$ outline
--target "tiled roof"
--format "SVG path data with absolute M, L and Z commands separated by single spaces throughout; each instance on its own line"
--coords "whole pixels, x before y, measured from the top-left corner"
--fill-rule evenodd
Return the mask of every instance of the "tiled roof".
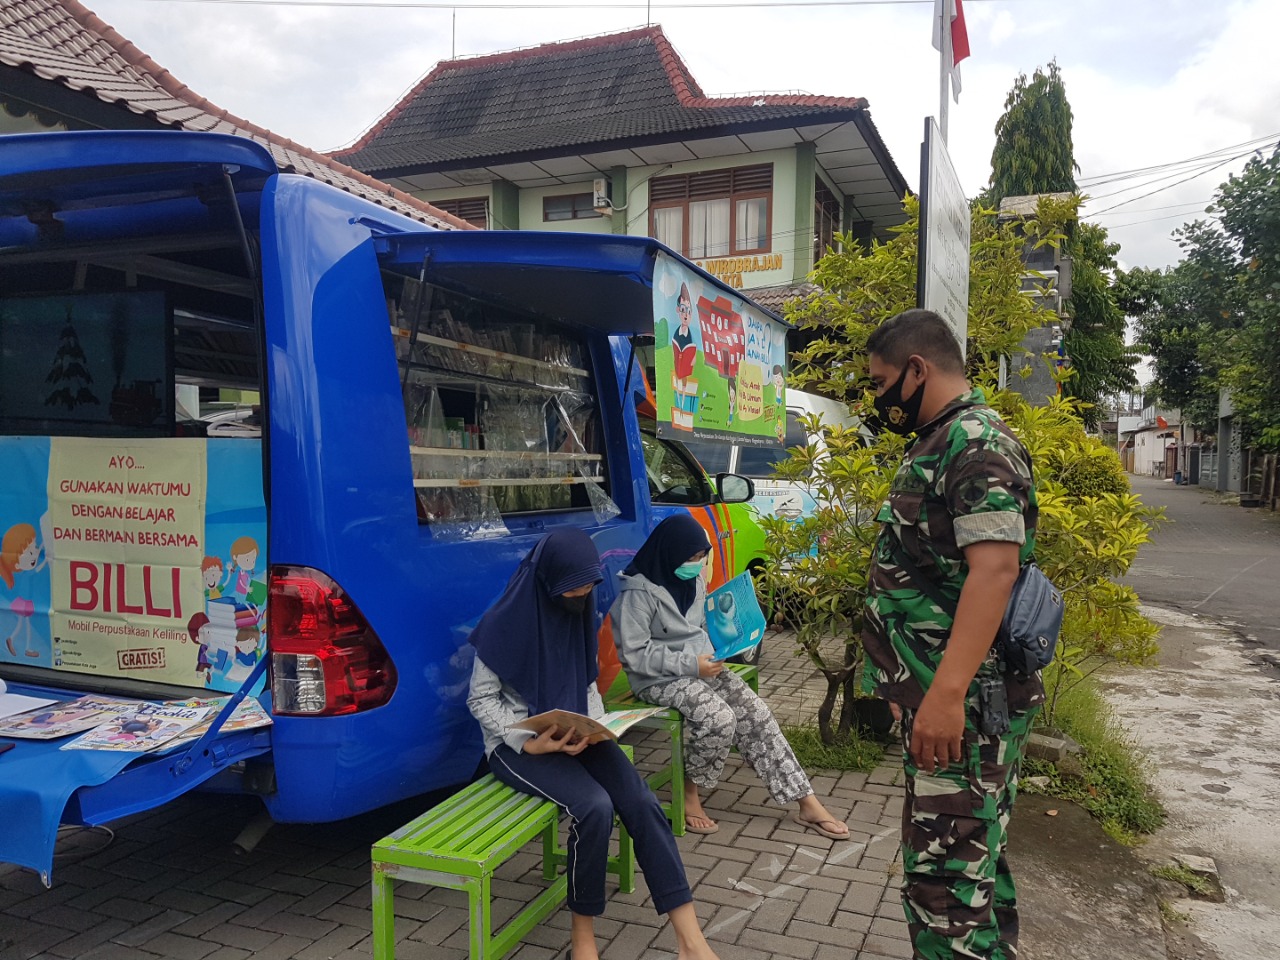
M 784 284 L 765 287 L 750 288 L 742 291 L 755 302 L 779 316 L 784 316 L 784 305 L 792 299 L 805 297 L 822 289 L 815 284 L 808 282 L 804 282 L 797 284 Z
M 468 165 L 534 150 L 552 151 L 652 137 L 709 136 L 754 124 L 781 126 L 850 117 L 868 106 L 863 98 L 776 95 L 706 98 L 659 26 L 481 57 L 441 62 L 351 148 L 333 153 L 364 170 L 401 173 L 426 166 Z
M 0 62 L 154 120 L 157 124 L 193 131 L 231 134 L 250 138 L 269 148 L 280 170 L 310 176 L 414 219 L 445 229 L 468 229 L 472 225 L 327 156 L 235 116 L 194 93 L 77 0 L 0 0 Z

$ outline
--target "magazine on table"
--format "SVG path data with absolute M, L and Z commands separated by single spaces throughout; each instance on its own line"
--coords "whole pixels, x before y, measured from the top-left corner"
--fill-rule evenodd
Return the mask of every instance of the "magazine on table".
M 36 709 L 58 702 L 53 698 L 36 697 L 9 692 L 4 679 L 0 677 L 0 720 L 14 715 L 32 712 Z
M 21 739 L 54 739 L 79 733 L 92 729 L 115 715 L 143 707 L 143 702 L 96 696 L 85 696 L 72 700 L 55 702 L 0 720 L 0 736 Z
M 714 648 L 716 659 L 722 661 L 748 652 L 759 644 L 763 638 L 767 624 L 758 602 L 753 579 L 749 572 L 743 572 L 707 595 L 705 602 L 706 630 Z
M 264 727 L 272 724 L 272 718 L 254 697 L 246 696 L 236 707 L 223 723 L 219 730 L 219 734 Z M 205 699 L 195 699 L 179 702 L 181 706 L 204 707 L 209 711 L 206 717 L 163 745 L 166 750 L 191 742 L 202 736 L 209 728 L 231 697 L 220 697 Z
M 165 703 L 143 703 L 138 708 L 118 714 L 74 740 L 61 746 L 62 750 L 84 749 L 139 752 L 150 751 L 164 745 L 203 720 L 211 712 L 209 707 L 196 707 Z
M 607 712 L 599 720 L 567 710 L 554 710 L 541 713 L 515 724 L 515 728 L 529 730 L 537 734 L 553 728 L 562 733 L 566 730 L 572 729 L 579 738 L 585 738 L 589 744 L 611 739 L 615 740 L 630 727 L 647 717 L 663 711 L 664 707 L 650 707 Z

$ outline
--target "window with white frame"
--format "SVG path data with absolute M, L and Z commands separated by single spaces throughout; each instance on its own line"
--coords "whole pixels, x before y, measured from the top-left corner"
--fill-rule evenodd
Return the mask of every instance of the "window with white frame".
M 769 252 L 771 248 L 771 214 L 773 183 L 773 165 L 765 164 L 747 167 L 655 178 L 650 181 L 650 232 L 652 236 L 691 259 L 698 260 L 744 254 Z

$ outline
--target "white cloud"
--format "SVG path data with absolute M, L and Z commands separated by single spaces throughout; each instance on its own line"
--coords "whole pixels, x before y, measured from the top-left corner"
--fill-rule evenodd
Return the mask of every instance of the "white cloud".
M 1003 41 L 1013 36 L 1015 32 L 1015 23 L 1012 14 L 1006 10 L 1000 10 L 996 16 L 988 35 L 988 40 L 992 47 L 1000 45 Z

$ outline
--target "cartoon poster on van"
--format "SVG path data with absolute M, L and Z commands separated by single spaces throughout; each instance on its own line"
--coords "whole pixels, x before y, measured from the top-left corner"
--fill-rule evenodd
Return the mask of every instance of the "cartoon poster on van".
M 0 496 L 0 661 L 77 673 L 121 677 L 228 692 L 236 690 L 265 652 L 265 575 L 262 561 L 267 515 L 263 501 L 260 439 L 102 439 L 51 437 L 0 437 L 0 469 L 8 480 Z
M 713 284 L 669 256 L 659 253 L 654 266 L 655 382 L 658 436 L 680 439 L 717 440 L 755 446 L 781 446 L 785 433 L 786 325 Z

